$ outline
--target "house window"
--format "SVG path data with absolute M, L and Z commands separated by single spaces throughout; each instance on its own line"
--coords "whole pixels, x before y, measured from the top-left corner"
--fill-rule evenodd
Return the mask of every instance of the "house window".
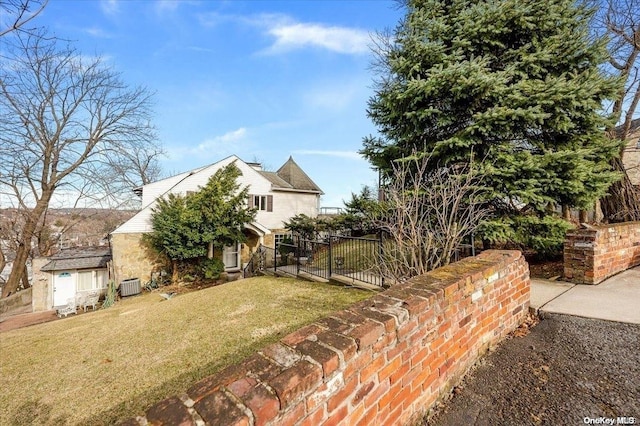
M 226 269 L 235 269 L 239 267 L 239 248 L 238 250 L 239 244 L 234 244 L 236 245 L 228 246 L 223 248 L 223 262 Z
M 93 289 L 93 271 L 79 271 L 77 277 L 77 290 L 80 291 L 90 290 Z
M 97 284 L 97 288 L 106 288 L 108 280 L 107 271 L 101 270 L 97 271 L 94 272 L 96 272 Z
M 256 210 L 262 211 L 273 212 L 273 195 L 249 195 L 249 206 L 250 208 L 254 207 L 258 209 Z
M 277 250 L 280 244 L 281 243 L 286 239 L 290 239 L 291 237 L 292 236 L 288 233 L 276 233 L 274 235 L 275 249 Z
M 254 195 L 254 206 L 259 210 L 266 210 L 267 208 L 267 201 L 266 196 Z

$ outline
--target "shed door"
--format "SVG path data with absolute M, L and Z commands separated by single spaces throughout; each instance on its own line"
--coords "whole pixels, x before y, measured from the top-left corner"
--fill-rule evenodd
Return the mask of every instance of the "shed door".
M 69 298 L 75 298 L 75 284 L 73 275 L 71 271 L 58 271 L 54 273 L 53 286 L 53 298 L 54 306 L 61 306 L 66 305 Z

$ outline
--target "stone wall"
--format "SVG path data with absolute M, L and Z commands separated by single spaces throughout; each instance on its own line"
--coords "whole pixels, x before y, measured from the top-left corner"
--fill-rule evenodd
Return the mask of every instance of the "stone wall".
M 112 234 L 110 242 L 112 250 L 112 261 L 115 284 L 119 284 L 122 280 L 132 278 L 139 278 L 143 284 L 149 281 L 151 276 L 151 272 L 159 265 L 157 256 L 141 244 L 142 233 L 131 234 L 120 233 L 116 234 Z
M 521 253 L 516 251 L 487 251 L 474 258 L 469 258 L 412 279 L 294 332 L 238 364 L 197 382 L 180 397 L 172 397 L 158 403 L 147 410 L 144 418 L 129 419 L 124 424 L 173 424 L 192 425 L 203 420 L 208 424 L 233 425 L 408 424 L 418 419 L 437 399 L 450 392 L 451 388 L 488 347 L 495 344 L 518 326 L 527 314 L 529 301 L 529 269 Z
M 566 238 L 564 246 L 564 275 L 566 280 L 580 284 L 597 284 L 609 277 L 632 267 L 640 264 L 640 222 L 626 222 L 626 223 L 598 226 L 590 226 L 568 232 Z
M 32 312 L 32 287 L 18 292 L 0 300 L 0 317 L 5 317 L 20 314 Z
M 32 262 L 32 284 L 33 294 L 32 303 L 33 311 L 37 312 L 49 310 L 53 308 L 53 297 L 51 273 L 46 272 L 42 272 L 41 268 L 49 262 L 49 258 L 35 258 Z

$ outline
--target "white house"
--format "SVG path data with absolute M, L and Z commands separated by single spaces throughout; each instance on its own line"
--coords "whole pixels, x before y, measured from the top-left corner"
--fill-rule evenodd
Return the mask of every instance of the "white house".
M 117 282 L 130 278 L 139 278 L 146 282 L 156 266 L 155 257 L 140 244 L 141 235 L 152 231 L 151 220 L 152 209 L 157 199 L 170 193 L 185 195 L 200 189 L 216 171 L 232 163 L 238 167 L 242 174 L 238 179 L 241 188 L 249 185 L 249 194 L 248 205 L 257 208 L 257 214 L 254 222 L 245 224 L 246 243 L 224 248 L 223 261 L 228 272 L 239 271 L 255 249 L 261 244 L 272 247 L 287 234 L 283 223 L 299 213 L 312 217 L 317 217 L 320 199 L 323 192 L 298 165 L 291 157 L 275 172 L 264 171 L 259 163 L 248 163 L 233 155 L 216 163 L 145 185 L 134 190 L 142 199 L 142 210 L 111 233 L 111 241 L 114 271 Z

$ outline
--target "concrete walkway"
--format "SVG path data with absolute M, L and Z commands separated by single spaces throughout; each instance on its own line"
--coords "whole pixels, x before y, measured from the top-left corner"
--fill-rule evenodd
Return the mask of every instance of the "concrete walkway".
M 572 315 L 582 317 L 607 320 L 627 323 L 640 324 L 640 267 L 635 267 L 609 278 L 598 285 L 575 285 L 570 283 L 540 279 L 531 279 L 531 293 L 530 306 L 543 315 L 547 313 L 555 313 Z

